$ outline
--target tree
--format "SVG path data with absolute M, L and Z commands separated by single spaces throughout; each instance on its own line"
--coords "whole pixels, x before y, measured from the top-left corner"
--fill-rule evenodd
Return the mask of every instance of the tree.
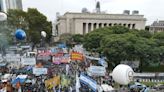
M 51 22 L 48 22 L 46 16 L 45 16 L 36 9 L 32 8 L 29 8 L 27 12 L 25 12 L 21 10 L 9 10 L 8 13 L 8 24 L 11 28 L 13 31 L 13 33 L 16 29 L 20 28 L 24 30 L 25 30 L 27 37 L 27 41 L 29 42 L 33 42 L 35 44 L 40 43 L 41 35 L 41 31 L 45 31 L 47 34 L 46 41 L 49 42 L 51 38 L 51 31 L 52 27 Z
M 79 44 L 83 43 L 84 39 L 84 36 L 80 34 L 74 34 L 76 35 L 72 35 L 72 38 L 75 43 Z
M 160 46 L 164 46 L 161 42 L 163 41 L 163 35 L 161 34 L 156 34 L 154 35 L 147 31 L 141 30 L 132 29 L 128 29 L 124 27 L 119 26 L 115 26 L 113 27 L 108 27 L 97 29 L 96 30 L 89 33 L 84 37 L 84 46 L 88 49 L 90 50 L 95 48 L 97 50 L 100 52 L 103 52 L 110 62 L 107 63 L 113 63 L 117 65 L 118 64 L 122 61 L 126 60 L 133 61 L 137 60 L 140 61 L 140 66 L 142 70 L 143 66 L 150 64 L 150 62 L 158 62 L 164 58 L 162 56 L 164 52 L 162 47 Z
M 50 42 L 51 35 L 51 31 L 52 27 L 51 22 L 48 22 L 46 16 L 45 16 L 36 9 L 30 8 L 29 8 L 27 12 L 27 17 L 26 15 L 29 25 L 29 36 L 32 42 L 34 42 L 34 44 L 39 43 L 41 38 L 41 31 L 45 31 L 47 33 L 47 37 L 46 37 L 48 42 L 49 40 Z M 33 34 L 36 34 L 34 35 L 38 37 L 35 37 L 34 38 Z
M 66 44 L 67 45 L 71 46 L 71 44 L 73 40 L 72 39 L 72 35 L 69 33 L 65 33 L 61 35 L 60 36 L 59 41 Z

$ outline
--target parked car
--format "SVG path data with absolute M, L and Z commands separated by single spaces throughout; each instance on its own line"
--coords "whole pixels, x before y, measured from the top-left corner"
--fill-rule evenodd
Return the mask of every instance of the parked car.
M 132 85 L 130 85 L 130 88 L 131 92 L 149 92 L 149 88 L 145 85 L 138 82 L 134 82 L 136 83 Z

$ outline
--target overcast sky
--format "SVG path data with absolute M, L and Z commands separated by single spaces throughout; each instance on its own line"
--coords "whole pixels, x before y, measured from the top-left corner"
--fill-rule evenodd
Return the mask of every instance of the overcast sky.
M 131 11 L 135 10 L 139 10 L 139 13 L 146 16 L 144 17 L 147 18 L 147 24 L 151 24 L 154 21 L 158 19 L 159 20 L 164 20 L 164 0 L 22 0 L 23 4 L 23 9 L 26 10 L 30 7 L 31 8 L 36 8 L 42 13 L 48 17 L 48 19 L 52 21 L 55 20 L 56 16 L 56 12 L 60 12 L 60 15 L 62 15 L 66 12 L 81 12 L 81 9 L 85 7 L 86 8 L 91 12 L 95 9 L 95 7 L 96 1 L 100 1 L 101 6 L 101 10 L 110 13 L 122 13 L 124 9 L 125 10 L 129 10 Z

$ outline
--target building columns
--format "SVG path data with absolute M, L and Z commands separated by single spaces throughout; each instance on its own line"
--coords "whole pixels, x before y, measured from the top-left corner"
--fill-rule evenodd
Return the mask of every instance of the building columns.
M 86 23 L 86 32 L 84 33 L 88 33 L 88 23 Z
M 95 30 L 94 29 L 94 23 L 91 23 L 91 31 Z

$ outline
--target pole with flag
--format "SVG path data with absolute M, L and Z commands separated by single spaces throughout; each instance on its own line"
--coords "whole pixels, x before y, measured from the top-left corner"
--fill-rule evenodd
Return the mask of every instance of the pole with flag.
M 80 86 L 81 88 L 79 78 L 77 72 L 76 74 L 76 92 L 80 92 L 79 91 Z

